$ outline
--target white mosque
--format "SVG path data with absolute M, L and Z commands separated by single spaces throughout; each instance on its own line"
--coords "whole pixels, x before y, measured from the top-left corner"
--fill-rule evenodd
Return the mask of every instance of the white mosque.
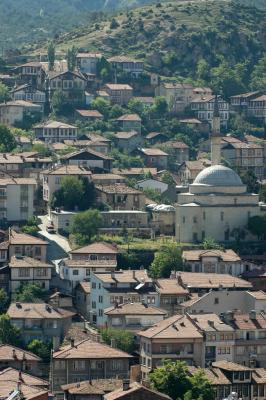
M 184 243 L 199 242 L 203 241 L 205 237 L 210 237 L 220 242 L 233 240 L 232 234 L 237 229 L 242 229 L 246 228 L 250 217 L 261 214 L 258 195 L 248 192 L 237 173 L 233 170 L 220 164 L 221 158 L 221 149 L 220 120 L 217 100 L 215 104 L 213 123 L 211 137 L 211 153 L 212 165 L 200 172 L 194 181 L 189 187 L 189 192 L 178 194 L 178 203 L 176 206 L 176 240 Z

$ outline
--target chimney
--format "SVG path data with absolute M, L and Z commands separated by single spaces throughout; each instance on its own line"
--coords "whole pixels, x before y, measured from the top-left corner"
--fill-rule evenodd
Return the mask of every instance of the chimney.
M 21 392 L 21 381 L 18 381 L 17 384 L 17 391 L 20 392 Z
M 20 369 L 19 374 L 19 381 L 22 381 L 22 371 Z
M 252 310 L 249 312 L 249 316 L 251 320 L 255 320 L 256 318 L 256 310 Z
M 132 271 L 133 275 L 133 279 L 136 279 L 136 271 L 134 270 Z
M 126 391 L 130 389 L 130 380 L 128 379 L 124 379 L 123 382 L 123 391 Z
M 208 323 L 210 327 L 214 328 L 214 321 L 210 320 L 208 320 Z
M 71 338 L 70 342 L 71 344 L 71 348 L 74 348 L 75 341 L 73 341 L 75 340 Z
M 12 349 L 12 355 L 15 360 L 16 357 L 16 353 L 15 349 Z

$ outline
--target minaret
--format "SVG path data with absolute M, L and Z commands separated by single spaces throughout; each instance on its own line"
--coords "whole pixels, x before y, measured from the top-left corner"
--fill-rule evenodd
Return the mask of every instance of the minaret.
M 221 160 L 221 145 L 220 124 L 220 116 L 219 111 L 218 98 L 216 94 L 215 98 L 213 115 L 212 126 L 212 130 L 210 135 L 211 143 L 211 159 L 212 165 L 215 165 L 220 164 Z

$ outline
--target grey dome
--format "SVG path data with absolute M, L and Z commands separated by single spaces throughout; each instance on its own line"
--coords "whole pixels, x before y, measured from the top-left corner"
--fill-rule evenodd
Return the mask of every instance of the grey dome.
M 222 165 L 215 165 L 206 168 L 199 173 L 193 183 L 193 184 L 197 185 L 220 186 L 226 187 L 228 186 L 232 187 L 233 186 L 243 186 L 241 179 L 237 173 L 233 170 L 229 168 Z

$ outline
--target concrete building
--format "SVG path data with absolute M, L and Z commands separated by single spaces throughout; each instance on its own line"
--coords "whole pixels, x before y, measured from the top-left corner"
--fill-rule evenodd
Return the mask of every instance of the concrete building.
M 40 376 L 41 372 L 41 365 L 42 361 L 41 358 L 29 351 L 7 344 L 0 344 L 0 369 L 2 370 L 8 367 L 16 369 L 16 370 L 30 373 L 36 376 Z
M 123 151 L 130 153 L 134 151 L 141 145 L 142 141 L 142 139 L 140 133 L 136 131 L 127 131 L 123 132 L 117 132 L 117 133 L 113 135 L 114 142 L 116 147 Z
M 141 131 L 141 118 L 136 114 L 125 114 L 115 120 L 118 122 L 119 126 L 121 129 L 121 131 L 129 132 L 134 131 L 138 132 L 140 135 Z
M 116 210 L 140 210 L 144 209 L 145 205 L 145 194 L 139 190 L 130 187 L 122 184 L 117 184 L 113 185 L 105 186 L 96 185 L 96 192 L 98 204 L 99 203 L 108 205 L 111 209 Z
M 91 172 L 87 169 L 81 166 L 75 165 L 58 165 L 58 166 L 49 170 L 43 171 L 42 175 L 43 177 L 43 200 L 47 202 L 51 201 L 54 193 L 61 188 L 61 183 L 63 178 L 68 176 L 88 179 L 90 182 L 91 178 Z
M 35 194 L 37 183 L 35 179 L 29 178 L 13 178 L 9 177 L 0 179 L 0 221 L 17 222 L 26 221 L 33 216 L 35 211 L 34 206 Z
M 191 110 L 194 114 L 196 118 L 204 122 L 208 122 L 212 127 L 214 115 L 215 102 L 216 96 L 211 94 L 204 96 L 198 96 L 194 98 L 191 102 Z M 228 123 L 229 117 L 229 103 L 220 97 L 219 96 L 218 101 L 219 112 L 221 120 L 221 125 L 226 128 Z
M 115 234 L 125 230 L 132 233 L 137 236 L 143 236 L 150 235 L 151 231 L 148 220 L 148 212 L 144 211 L 134 210 L 112 210 L 108 211 L 102 211 L 101 214 L 103 221 L 102 227 L 100 229 L 101 232 L 109 233 L 113 233 Z
M 39 104 L 35 104 L 31 102 L 22 100 L 13 100 L 15 101 L 10 101 L 0 104 L 0 123 L 5 125 L 12 126 L 16 126 L 16 124 L 21 123 L 28 117 L 33 118 L 36 120 L 40 120 L 42 115 L 42 108 Z
M 133 59 L 127 56 L 121 55 L 117 56 L 114 56 L 108 59 L 108 62 L 111 64 L 112 68 L 118 72 L 124 72 L 129 74 L 133 77 L 138 77 L 144 70 L 144 65 L 143 61 Z
M 44 111 L 46 100 L 46 94 L 44 90 L 42 90 L 38 89 L 31 84 L 25 84 L 23 85 L 18 86 L 11 90 L 10 94 L 13 101 L 21 100 L 26 101 L 28 101 L 41 106 L 42 113 Z
M 194 96 L 193 89 L 193 85 L 189 84 L 181 83 L 174 83 L 162 82 L 155 90 L 155 96 L 164 96 L 168 104 L 169 110 L 174 113 L 183 113 L 185 109 L 191 102 Z
M 51 265 L 27 256 L 12 256 L 9 263 L 10 273 L 10 289 L 12 294 L 16 293 L 23 284 L 28 284 L 30 283 L 39 285 L 44 291 L 48 291 L 50 288 L 50 284 L 53 266 Z
M 213 250 L 195 250 L 183 251 L 182 256 L 185 267 L 187 271 L 194 272 L 216 273 L 223 274 L 223 273 L 228 274 L 235 276 L 238 276 L 243 273 L 246 269 L 246 264 L 244 264 L 239 256 L 232 250 Z
M 178 175 L 180 178 L 181 183 L 185 185 L 193 183 L 199 173 L 207 167 L 211 165 L 211 161 L 207 159 L 197 159 L 199 160 L 191 161 L 186 161 L 181 164 L 178 170 Z
M 247 113 L 250 101 L 258 97 L 262 94 L 260 91 L 252 91 L 254 92 L 249 92 L 236 95 L 232 96 L 230 96 L 230 112 L 237 113 L 243 113 L 247 115 Z
M 133 89 L 130 85 L 126 84 L 121 84 L 109 83 L 105 85 L 104 89 L 110 97 L 110 101 L 114 104 L 118 104 L 122 106 L 128 104 L 133 95 Z
M 112 166 L 112 158 L 107 155 L 88 148 L 82 149 L 82 150 L 71 153 L 61 157 L 62 164 L 70 165 L 74 165 L 90 169 L 94 172 L 105 172 L 110 173 Z M 85 146 L 87 144 L 82 144 Z M 108 146 L 107 148 L 109 148 L 109 144 Z M 106 147 L 106 142 L 105 145 Z
M 90 322 L 99 327 L 103 327 L 107 322 L 107 316 L 104 314 L 104 310 L 117 303 L 122 304 L 128 302 L 139 303 L 143 299 L 145 303 L 149 305 L 158 306 L 159 302 L 159 297 L 152 280 L 148 275 L 146 270 L 122 270 L 110 273 L 96 273 L 91 275 L 91 293 L 90 297 L 91 303 L 91 317 Z
M 76 302 L 76 306 L 77 310 L 81 313 L 82 316 L 88 320 L 90 319 L 90 290 L 90 282 L 82 282 L 76 287 L 75 294 Z
M 102 58 L 102 54 L 100 53 L 87 53 L 83 52 L 85 53 L 78 53 L 76 56 L 77 68 L 83 73 L 96 75 L 97 71 L 97 65 L 101 58 Z
M 175 162 L 179 165 L 189 160 L 189 146 L 182 142 L 174 140 L 170 140 L 163 142 L 162 146 L 165 151 L 170 155 L 175 158 Z
M 250 100 L 248 107 L 248 115 L 254 118 L 260 122 L 264 124 L 266 123 L 266 96 L 265 94 Z
M 189 291 L 183 287 L 174 279 L 158 279 L 156 282 L 156 290 L 159 294 L 159 304 L 160 308 L 167 310 L 169 316 L 175 315 L 177 313 L 181 310 L 181 305 L 185 300 L 189 298 Z
M 184 361 L 189 365 L 204 366 L 203 345 L 203 336 L 198 329 L 193 323 L 187 315 L 175 315 L 158 323 L 144 331 L 139 332 L 138 334 L 140 346 L 140 359 L 142 379 L 146 379 L 148 375 L 154 368 L 159 367 L 164 359 L 169 359 L 173 361 L 178 360 Z
M 94 342 L 88 339 L 82 341 L 76 342 L 72 339 L 70 345 L 63 346 L 59 350 L 54 352 L 51 366 L 52 374 L 51 390 L 56 394 L 57 398 L 62 399 L 63 397 L 63 391 L 60 386 L 79 381 L 97 379 L 103 379 L 128 378 L 129 372 L 129 362 L 132 356 L 122 351 L 98 342 Z
M 147 305 L 144 301 L 140 303 L 126 303 L 120 304 L 116 303 L 115 305 L 104 310 L 104 313 L 107 317 L 107 326 L 110 328 L 114 328 L 136 332 L 143 329 L 146 329 L 157 323 L 161 321 L 167 317 L 167 311 L 153 306 Z
M 155 148 L 142 148 L 138 150 L 138 154 L 143 160 L 146 167 L 152 168 L 156 168 L 159 170 L 163 170 L 167 169 L 168 161 L 168 157 L 169 155 L 165 152 L 159 149 Z
M 63 122 L 49 120 L 34 126 L 35 137 L 47 143 L 55 143 L 62 142 L 69 139 L 72 140 L 77 139 L 77 127 Z
M 50 211 L 50 218 L 55 230 L 60 233 L 60 232 L 65 233 L 69 233 L 72 220 L 77 213 L 70 211 L 66 211 L 59 209 L 55 210 Z

